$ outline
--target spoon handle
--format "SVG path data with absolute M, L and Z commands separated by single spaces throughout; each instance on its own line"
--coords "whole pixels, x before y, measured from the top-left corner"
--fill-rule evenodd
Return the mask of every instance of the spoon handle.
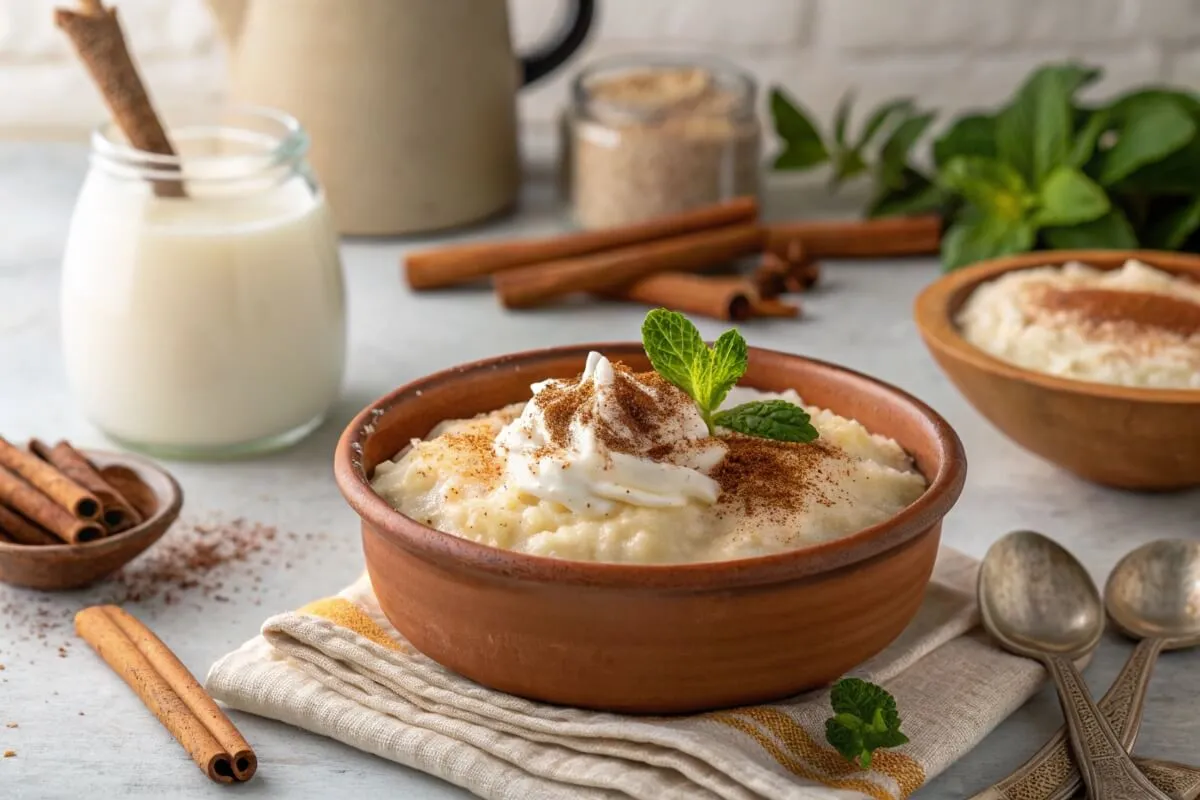
M 1171 800 L 1159 790 L 1135 766 L 1108 722 L 1100 712 L 1074 663 L 1065 657 L 1049 654 L 1044 656 L 1044 662 L 1058 691 L 1064 714 L 1076 763 L 1092 800 Z
M 1193 767 L 1175 762 L 1136 758 L 1134 760 L 1139 769 L 1162 791 L 1167 794 L 1174 800 L 1197 800 L 1200 796 L 1200 768 Z
M 971 800 L 1070 800 L 1081 786 L 1082 780 L 1072 758 L 1065 725 L 1035 754 L 1011 775 L 975 797 Z M 1140 641 L 1111 687 L 1100 702 L 1099 707 L 1126 750 L 1131 749 L 1139 730 L 1146 691 L 1154 664 L 1163 646 L 1161 638 Z

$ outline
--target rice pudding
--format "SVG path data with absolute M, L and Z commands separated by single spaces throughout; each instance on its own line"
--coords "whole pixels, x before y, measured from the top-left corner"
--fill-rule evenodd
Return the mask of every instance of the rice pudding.
M 1130 259 L 1118 270 L 1102 271 L 1077 262 L 1015 271 L 979 286 L 967 300 L 956 320 L 965 338 L 976 347 L 1016 365 L 1041 372 L 1079 380 L 1148 388 L 1200 389 L 1200 285 Z
M 710 428 L 689 396 L 655 372 L 637 373 L 592 352 L 582 373 L 573 380 L 547 380 L 532 386 L 533 398 L 469 419 L 447 421 L 375 470 L 371 485 L 393 508 L 431 527 L 495 547 L 572 560 L 651 564 L 731 560 L 787 551 L 847 536 L 891 517 L 924 493 L 927 483 L 898 444 L 830 411 L 806 406 L 794 391 L 775 396 L 734 386 L 723 407 L 761 399 L 785 400 L 806 409 L 820 437 L 809 443 L 778 441 Z

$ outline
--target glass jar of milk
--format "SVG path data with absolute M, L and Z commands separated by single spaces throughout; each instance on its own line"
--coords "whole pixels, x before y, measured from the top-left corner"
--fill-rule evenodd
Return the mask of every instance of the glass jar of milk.
M 93 133 L 90 168 L 77 201 L 66 246 L 61 297 L 63 346 L 69 384 L 84 411 L 112 440 L 165 457 L 220 457 L 268 451 L 294 443 L 318 426 L 337 397 L 344 369 L 346 314 L 337 238 L 322 192 L 306 163 L 307 137 L 294 118 L 269 110 L 244 109 L 170 130 L 178 156 L 154 155 L 129 148 L 111 125 Z

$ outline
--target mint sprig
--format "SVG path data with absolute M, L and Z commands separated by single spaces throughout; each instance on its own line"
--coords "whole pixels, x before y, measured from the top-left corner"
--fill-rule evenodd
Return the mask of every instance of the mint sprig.
M 712 422 L 717 426 L 748 435 L 781 441 L 807 443 L 818 439 L 819 433 L 811 423 L 809 414 L 795 404 L 782 399 L 749 402 L 715 414 Z
M 718 426 L 751 436 L 789 442 L 811 442 L 819 436 L 808 415 L 800 406 L 782 400 L 755 401 L 724 411 L 718 411 L 730 390 L 744 374 L 748 365 L 748 349 L 745 340 L 735 328 L 723 333 L 711 348 L 706 345 L 696 327 L 682 314 L 661 308 L 648 312 L 642 327 L 643 344 L 652 366 L 662 377 L 689 395 L 696 404 L 711 434 Z
M 826 721 L 826 739 L 842 756 L 866 769 L 871 767 L 873 751 L 882 748 L 892 748 L 906 744 L 910 739 L 900 731 L 901 722 L 894 698 L 882 687 L 857 678 L 846 678 L 837 682 L 831 690 L 831 704 L 835 715 Z

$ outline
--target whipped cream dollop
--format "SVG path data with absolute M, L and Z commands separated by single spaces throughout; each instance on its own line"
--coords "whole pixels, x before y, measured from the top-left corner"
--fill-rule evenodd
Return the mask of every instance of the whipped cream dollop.
M 636 374 L 592 351 L 578 381 L 548 380 L 532 385 L 533 396 L 518 418 L 501 429 L 494 443 L 495 452 L 503 462 L 506 479 L 533 496 L 563 504 L 576 513 L 608 513 L 619 503 L 650 507 L 682 506 L 692 500 L 712 505 L 718 498 L 721 486 L 707 474 L 725 457 L 726 445 L 712 436 L 694 403 L 686 394 L 654 373 Z

